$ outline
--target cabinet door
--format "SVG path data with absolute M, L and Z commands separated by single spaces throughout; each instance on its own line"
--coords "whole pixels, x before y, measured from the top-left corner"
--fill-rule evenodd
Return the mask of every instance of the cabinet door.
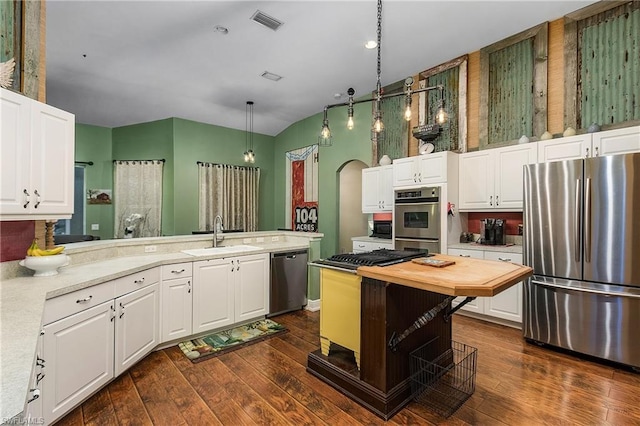
M 149 353 L 158 345 L 159 339 L 159 284 L 155 283 L 116 299 L 115 361 L 115 376 L 119 375 Z
M 635 126 L 626 128 L 612 130 L 594 133 L 592 134 L 594 155 L 611 155 L 628 153 L 640 151 L 640 126 Z
M 417 178 L 419 183 L 443 183 L 447 181 L 447 157 L 446 159 L 447 152 L 440 152 L 433 154 L 428 154 L 419 156 L 417 161 L 418 167 L 418 176 Z
M 447 253 L 452 256 L 468 257 L 473 258 L 484 259 L 483 251 L 479 250 L 451 249 L 448 249 Z M 476 299 L 468 303 L 459 309 L 471 312 L 479 313 L 483 313 L 484 309 L 484 298 L 478 297 Z M 452 301 L 452 306 L 456 306 L 463 301 L 466 297 L 458 297 Z
M 269 254 L 259 254 L 239 257 L 236 260 L 235 304 L 235 322 L 239 322 L 266 315 L 268 313 L 269 299 Z
M 460 163 L 459 172 L 460 176 L 459 189 L 459 194 L 460 210 L 476 210 L 481 209 L 485 210 L 494 208 L 494 162 L 491 153 L 492 149 L 484 151 L 462 154 L 459 159 Z
M 43 380 L 45 379 L 46 373 L 45 371 L 46 361 L 43 357 L 43 334 L 42 332 L 38 338 L 36 350 L 36 357 L 31 374 L 29 389 L 25 405 L 24 414 L 25 424 L 41 424 L 40 418 L 43 419 L 42 394 Z
M 192 287 L 191 283 L 192 277 L 162 281 L 161 293 L 161 343 L 188 336 L 192 334 Z
M 111 380 L 114 374 L 114 302 L 111 300 L 45 326 L 43 340 L 43 356 L 46 360 L 46 380 L 43 380 L 43 414 L 46 423 L 51 423 Z
M 378 191 L 381 202 L 381 211 L 392 211 L 394 202 L 393 175 L 393 168 L 392 164 L 387 166 L 381 166 L 379 169 L 379 186 Z
M 233 284 L 235 269 L 235 260 L 232 269 L 231 259 L 213 259 L 213 260 L 194 262 L 193 275 L 193 315 L 192 332 L 195 334 L 207 331 L 234 323 L 234 291 Z
M 532 164 L 537 162 L 537 148 L 535 144 L 525 144 L 512 146 L 495 150 L 495 166 L 496 170 L 495 181 L 495 194 L 493 202 L 494 207 L 500 209 L 517 209 L 522 210 L 523 206 L 523 167 L 528 164 Z
M 362 169 L 362 213 L 371 213 L 380 211 L 380 203 L 381 201 L 379 197 L 380 187 L 380 174 L 378 168 Z
M 5 89 L 0 89 L 0 133 L 0 214 L 25 214 L 31 207 L 30 195 L 31 191 L 29 186 L 30 136 L 30 99 Z
M 574 136 L 548 140 L 543 140 L 538 142 L 538 162 L 550 162 L 584 158 L 590 156 L 591 152 L 592 137 L 591 134 L 583 134 Z
M 33 102 L 31 112 L 31 171 L 32 213 L 37 214 L 56 214 L 69 216 L 73 215 L 75 123 L 74 115 L 45 104 L 38 102 Z
M 519 283 L 490 298 L 485 298 L 485 309 L 484 313 L 491 316 L 508 320 L 520 323 L 522 322 L 522 311 L 523 307 L 522 294 L 522 282 Z M 494 260 L 522 264 L 522 254 L 494 252 L 485 251 L 484 255 L 486 260 Z
M 416 173 L 417 166 L 415 165 L 416 159 L 415 157 L 407 157 L 394 160 L 392 167 L 393 167 L 393 187 L 415 186 L 417 182 L 417 171 Z

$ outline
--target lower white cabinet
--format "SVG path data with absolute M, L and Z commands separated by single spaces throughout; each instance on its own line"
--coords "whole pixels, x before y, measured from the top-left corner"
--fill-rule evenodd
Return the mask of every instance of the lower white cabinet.
M 153 350 L 159 344 L 159 300 L 158 267 L 52 299 L 45 304 L 44 324 L 42 339 L 42 357 L 46 362 L 46 376 L 41 380 L 42 416 L 45 425 L 52 423 Z M 137 289 L 126 293 L 114 292 L 116 288 Z M 93 304 L 97 299 L 101 303 Z
M 268 311 L 269 301 L 269 254 L 259 254 L 194 262 L 193 271 L 193 334 L 199 333 L 266 315 Z
M 161 343 L 189 336 L 192 334 L 192 262 L 187 262 L 179 264 L 162 266 L 161 280 L 161 308 L 160 321 L 161 335 L 160 339 Z
M 504 291 L 493 297 L 479 297 L 462 307 L 461 310 L 478 314 L 489 317 L 502 319 L 518 323 L 522 323 L 522 284 L 521 282 Z M 522 264 L 522 255 L 518 253 L 511 253 L 479 250 L 449 249 L 448 255 L 478 258 L 488 260 L 502 261 Z M 454 306 L 461 302 L 464 298 L 460 297 L 451 302 Z
M 30 379 L 26 405 L 24 412 L 24 424 L 38 424 L 42 422 L 40 420 L 43 416 L 42 397 L 41 399 L 43 382 L 46 375 L 45 370 L 46 362 L 42 352 L 42 338 L 45 333 L 41 332 L 37 341 L 36 353 L 34 361 L 34 366 L 32 370 Z
M 371 251 L 381 249 L 386 249 L 393 250 L 393 241 L 389 240 L 371 241 L 370 239 L 364 240 L 352 239 L 352 247 L 353 253 L 359 253 Z
M 42 392 L 43 416 L 45 424 L 49 424 L 68 412 L 76 405 L 114 378 L 114 299 L 44 326 L 43 347 L 43 357 L 46 361 L 46 376 L 42 381 Z

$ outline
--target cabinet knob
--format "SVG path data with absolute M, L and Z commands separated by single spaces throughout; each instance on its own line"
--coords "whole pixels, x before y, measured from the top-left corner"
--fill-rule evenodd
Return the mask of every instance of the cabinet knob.
M 498 257 L 499 262 L 500 261 L 507 262 L 511 262 L 512 259 L 510 258 L 506 258 Z
M 460 257 L 470 258 L 471 256 L 469 255 L 459 254 Z
M 496 195 L 495 202 L 496 202 L 496 206 L 499 206 L 499 197 L 500 196 Z
M 27 402 L 27 403 L 31 403 L 32 402 L 40 397 L 40 390 L 36 388 L 32 388 L 34 389 L 30 389 L 32 396 Z
M 418 181 L 421 182 L 421 172 L 419 172 L 418 175 Z
M 92 295 L 89 295 L 88 297 L 82 299 L 78 299 L 77 298 L 76 303 L 84 303 L 88 302 L 92 299 Z
M 597 147 L 595 147 L 595 155 L 596 157 L 599 156 L 599 148 Z
M 188 293 L 191 293 L 191 284 L 190 279 L 187 284 L 188 284 Z
M 178 274 L 185 272 L 185 269 L 180 269 L 182 270 L 177 271 L 179 270 L 172 270 L 171 273 Z
M 23 209 L 24 208 L 26 209 L 30 201 L 28 197 L 30 197 L 30 195 L 27 190 L 28 189 L 23 189 L 24 199 Z
M 589 158 L 589 149 L 587 146 L 586 151 L 586 153 L 585 158 Z
M 493 196 L 490 196 L 490 203 L 489 201 L 490 206 L 493 206 L 493 200 L 492 202 Z
M 145 277 L 143 277 L 139 280 L 134 280 L 134 284 L 143 284 L 145 280 Z
M 39 204 L 41 203 L 39 191 L 38 193 L 37 189 L 33 191 L 35 192 L 34 193 L 37 198 L 36 199 L 36 205 L 35 203 L 34 208 L 38 208 Z
M 240 260 L 237 260 L 237 265 L 236 270 L 239 271 L 240 269 Z
M 43 373 L 38 373 L 36 377 L 36 385 L 37 385 L 43 380 L 46 375 Z

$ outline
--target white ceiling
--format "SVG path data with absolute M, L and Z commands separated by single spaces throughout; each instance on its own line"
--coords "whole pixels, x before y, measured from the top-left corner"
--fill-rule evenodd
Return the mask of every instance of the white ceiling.
M 352 86 L 360 97 L 376 88 L 376 50 L 365 50 L 364 41 L 376 38 L 376 1 L 71 1 L 47 0 L 47 102 L 74 113 L 78 123 L 115 127 L 173 117 L 178 117 L 242 130 L 246 128 L 245 103 L 254 100 L 254 132 L 276 135 L 296 121 L 322 111 L 324 105 L 346 100 L 333 98 L 335 93 L 344 93 Z M 471 52 L 548 20 L 554 20 L 594 2 L 590 1 L 412 1 L 388 0 L 383 3 L 382 48 L 382 85 L 389 84 L 467 53 Z M 250 20 L 257 9 L 285 23 L 276 32 Z M 266 70 L 284 77 L 276 82 L 259 77 Z M 214 31 L 216 25 L 227 27 L 229 31 L 225 36 Z

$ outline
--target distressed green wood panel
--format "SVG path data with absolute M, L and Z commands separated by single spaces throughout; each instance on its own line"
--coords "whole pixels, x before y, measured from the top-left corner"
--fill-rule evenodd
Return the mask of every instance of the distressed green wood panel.
M 12 58 L 17 62 L 14 71 L 12 88 L 18 92 L 20 88 L 21 43 L 21 3 L 14 1 L 0 0 L 0 62 L 5 62 Z
M 489 57 L 489 90 L 488 143 L 502 142 L 517 139 L 523 135 L 532 136 L 533 132 L 533 97 L 532 88 L 534 61 L 533 48 L 533 39 L 526 39 L 493 53 Z
M 405 101 L 403 96 L 399 96 L 391 98 L 383 99 L 381 107 L 384 126 L 384 130 L 378 137 L 378 156 L 376 163 L 382 155 L 386 154 L 392 159 L 402 158 L 408 156 L 408 130 L 409 126 L 408 122 L 404 119 Z M 403 81 L 385 87 L 383 93 L 388 94 L 402 91 Z
M 459 67 L 454 67 L 433 75 L 427 78 L 427 86 L 432 86 L 443 85 L 444 89 L 445 109 L 448 114 L 448 121 L 442 125 L 442 131 L 438 137 L 432 142 L 435 147 L 434 152 L 445 151 L 457 151 L 459 148 L 459 119 L 458 115 L 459 107 Z M 437 90 L 427 92 L 427 106 L 425 120 L 428 123 L 435 122 L 435 116 L 440 106 L 440 92 Z
M 37 1 L 20 2 L 23 6 L 24 26 L 23 54 L 22 73 L 22 91 L 24 95 L 33 99 L 44 100 L 39 98 L 39 91 L 40 52 L 40 41 L 41 37 L 40 26 L 42 2 Z
M 578 126 L 584 128 L 593 123 L 608 125 L 640 120 L 640 2 L 630 2 L 620 7 L 597 14 L 580 22 L 578 28 L 578 60 L 580 75 L 578 85 L 579 103 Z

